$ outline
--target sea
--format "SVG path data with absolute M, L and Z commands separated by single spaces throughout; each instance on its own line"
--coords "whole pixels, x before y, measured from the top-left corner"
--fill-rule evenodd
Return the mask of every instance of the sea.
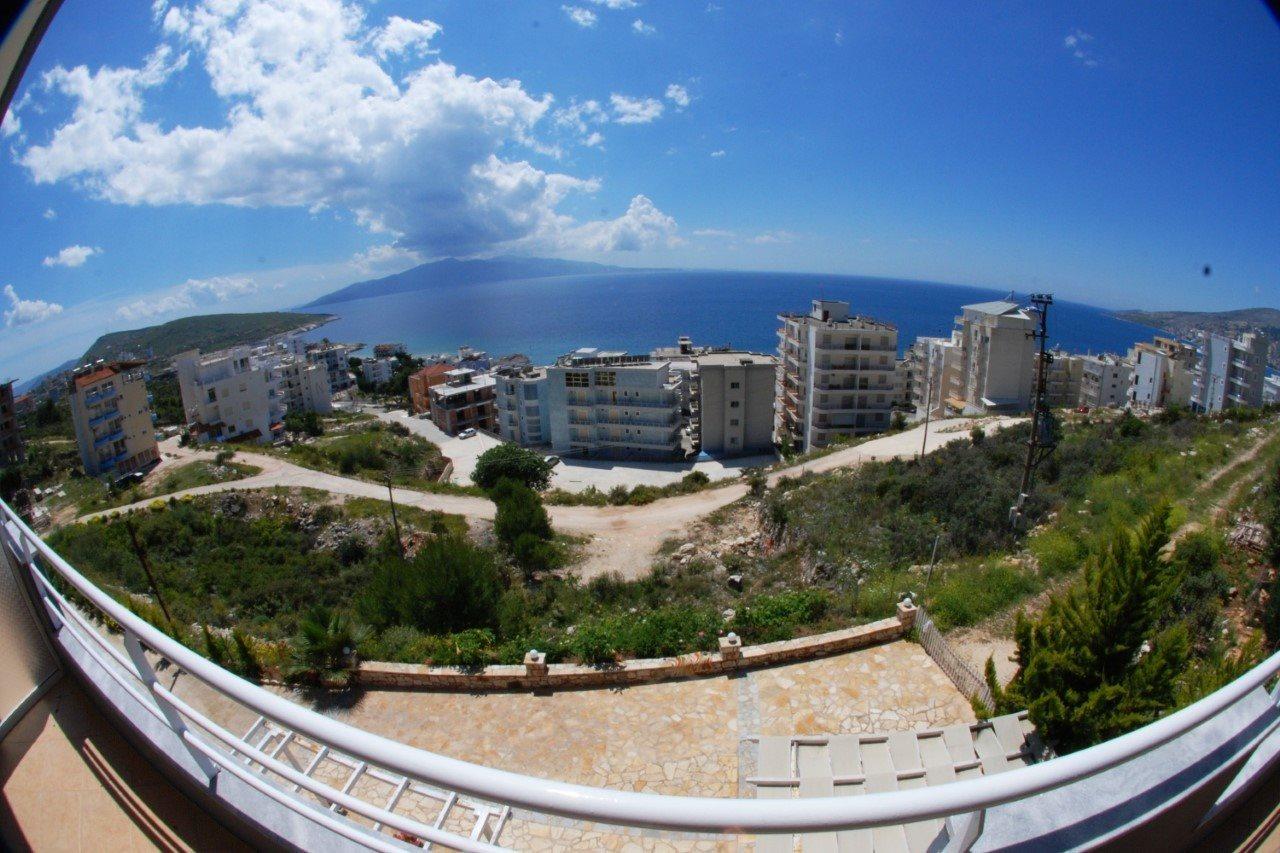
M 521 352 L 540 364 L 583 346 L 645 354 L 659 346 L 674 346 L 679 335 L 689 335 L 696 345 L 730 345 L 737 349 L 770 353 L 776 349 L 779 312 L 806 312 L 814 298 L 849 301 L 853 312 L 896 324 L 902 350 L 920 336 L 949 336 L 962 305 L 1009 297 L 1008 291 L 935 283 L 867 277 L 754 272 L 662 270 L 599 274 L 433 286 L 417 291 L 321 305 L 307 310 L 332 312 L 340 318 L 307 334 L 308 338 L 367 343 L 399 342 L 417 356 L 453 352 L 465 344 L 495 356 Z M 1160 333 L 1155 329 L 1115 318 L 1104 309 L 1059 299 L 1049 311 L 1049 345 L 1080 353 L 1125 353 L 1131 345 Z

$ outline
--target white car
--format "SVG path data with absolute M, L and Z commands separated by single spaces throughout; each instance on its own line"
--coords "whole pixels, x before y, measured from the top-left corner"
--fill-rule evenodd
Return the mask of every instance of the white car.
M 468 428 L 458 433 L 458 438 L 464 439 L 474 437 L 478 434 L 475 428 Z

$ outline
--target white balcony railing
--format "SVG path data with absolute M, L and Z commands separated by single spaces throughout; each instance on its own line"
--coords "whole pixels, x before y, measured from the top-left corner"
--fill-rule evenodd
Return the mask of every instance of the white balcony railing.
M 1067 827 L 1078 834 L 1093 813 L 1105 822 L 1123 802 L 1125 784 L 1138 780 L 1166 798 L 1141 800 L 1139 817 L 1172 828 L 1171 809 L 1190 827 L 1174 847 L 1190 843 L 1191 832 L 1239 802 L 1250 788 L 1243 776 L 1266 778 L 1280 754 L 1276 697 L 1263 686 L 1280 668 L 1280 653 L 1209 696 L 1150 725 L 1091 748 L 1009 772 L 934 786 L 853 797 L 758 799 L 669 796 L 582 786 L 480 766 L 411 747 L 319 714 L 235 676 L 152 627 L 81 575 L 4 505 L 0 503 L 0 546 L 15 571 L 28 574 L 65 658 L 83 670 L 103 701 L 141 706 L 142 712 L 124 718 L 142 733 L 158 731 L 189 754 L 173 762 L 204 783 L 209 796 L 221 798 L 234 778 L 236 797 L 222 801 L 254 825 L 267 819 L 245 808 L 247 790 L 265 807 L 283 808 L 306 821 L 283 821 L 275 830 L 296 833 L 308 825 L 370 850 L 405 851 L 391 831 L 462 850 L 494 850 L 504 822 L 519 808 L 527 819 L 551 815 L 635 828 L 730 835 L 826 832 L 947 819 L 932 849 L 959 850 L 1005 846 L 1011 837 L 1029 838 L 1028 847 L 1093 846 L 1085 835 L 1059 836 Z M 351 793 L 362 773 L 397 784 L 396 788 L 429 791 L 451 805 L 462 802 L 482 816 L 469 835 L 429 825 L 394 811 L 394 803 L 370 804 Z M 152 661 L 162 657 L 225 700 L 259 718 L 246 736 L 237 736 L 156 677 Z M 285 762 L 268 743 L 272 731 L 340 757 L 353 772 L 345 789 L 338 789 Z M 1144 822 L 1104 826 L 1092 839 L 1112 841 Z M 1190 754 L 1186 767 L 1171 762 L 1165 746 Z M 1207 785 L 1213 797 L 1184 796 Z M 99 628 L 102 623 L 117 626 L 118 635 Z

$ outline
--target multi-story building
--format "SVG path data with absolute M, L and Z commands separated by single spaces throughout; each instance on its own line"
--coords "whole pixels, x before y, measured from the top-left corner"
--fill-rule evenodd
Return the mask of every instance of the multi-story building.
M 86 475 L 120 477 L 159 460 L 159 455 L 149 397 L 145 383 L 142 361 L 98 362 L 75 370 L 68 380 L 67 387 L 77 445 Z
M 279 361 L 279 390 L 287 412 L 315 412 L 319 414 L 327 414 L 332 412 L 332 402 L 329 387 L 328 374 L 323 365 L 309 363 L 303 358 L 286 356 Z
M 742 352 L 726 352 L 697 356 L 694 360 L 697 366 L 697 374 L 701 450 L 707 454 L 729 456 L 772 452 L 775 413 L 774 406 L 778 360 L 771 356 Z
M 174 358 L 187 423 L 196 441 L 252 441 L 266 444 L 283 435 L 284 399 L 279 390 L 280 378 L 278 371 L 255 365 L 250 348 L 239 347 L 202 356 L 198 349 L 180 354 Z
M 1127 360 L 1113 355 L 1106 354 L 1098 356 L 1088 356 L 1076 357 L 1081 361 L 1082 369 L 1077 404 L 1091 408 L 1113 408 L 1122 407 L 1126 404 L 1132 383 L 1133 365 Z
M 805 450 L 824 447 L 839 437 L 860 435 L 884 430 L 889 426 L 894 394 L 897 351 L 897 331 L 894 325 L 865 317 L 851 315 L 849 302 L 813 300 L 809 314 L 780 314 L 779 351 L 781 363 L 777 388 L 779 440 L 789 439 Z
M 457 368 L 447 372 L 445 382 L 432 386 L 429 390 L 429 403 L 432 421 L 445 433 L 453 435 L 465 429 L 472 428 L 493 431 L 495 427 L 495 377 L 463 368 Z
M 1131 368 L 1131 376 L 1127 396 L 1128 405 L 1140 409 L 1154 409 L 1189 404 L 1192 385 L 1192 370 L 1196 361 L 1196 351 L 1192 345 L 1172 338 L 1157 337 L 1151 342 L 1140 342 L 1130 350 L 1127 360 Z
M 1202 331 L 1197 347 L 1197 360 L 1192 372 L 1191 405 L 1196 411 L 1213 412 L 1238 406 L 1259 407 L 1262 402 L 1268 344 L 1267 337 L 1254 333 L 1246 333 L 1237 339 Z
M 0 382 L 0 465 L 19 465 L 25 460 L 25 450 L 17 418 L 18 412 L 13 391 L 13 380 Z
M 375 359 L 392 358 L 400 354 L 405 354 L 407 351 L 404 344 L 399 342 L 394 342 L 390 343 L 379 343 L 374 345 L 373 350 L 373 355 Z
M 1264 378 L 1263 391 L 1263 401 L 1264 405 L 1272 405 L 1280 403 L 1280 375 L 1269 375 Z
M 911 375 L 910 402 L 918 415 L 938 416 L 944 413 L 948 391 L 959 389 L 962 360 L 961 348 L 954 335 L 950 338 L 930 337 L 919 337 L 907 353 L 907 361 L 912 364 Z
M 972 413 L 1017 412 L 1028 410 L 1031 406 L 1036 363 L 1033 333 L 1037 325 L 1034 317 L 1015 302 L 1002 300 L 962 306 L 962 315 L 956 318 L 956 333 L 952 338 L 961 346 L 962 360 L 958 382 L 945 389 L 947 405 L 955 410 Z
M 449 364 L 441 363 L 427 365 L 409 376 L 408 383 L 411 411 L 416 414 L 422 414 L 430 411 L 429 389 L 434 386 L 445 382 L 447 375 L 452 368 Z
M 680 376 L 670 371 L 670 363 L 643 356 L 585 348 L 558 359 L 556 365 L 547 368 L 544 431 L 556 453 L 618 458 L 672 458 L 682 453 Z
M 306 357 L 309 362 L 323 365 L 327 374 L 331 396 L 336 395 L 352 387 L 356 384 L 349 368 L 348 360 L 352 347 L 346 344 L 327 342 L 327 341 L 307 350 Z
M 1059 348 L 1052 351 L 1045 377 L 1046 404 L 1052 408 L 1074 407 L 1079 405 L 1086 357 L 1067 353 Z
M 519 368 L 508 368 L 495 373 L 495 405 L 498 433 L 505 440 L 525 446 L 533 446 L 549 443 L 549 433 L 543 429 L 546 423 L 547 373 L 545 369 L 527 366 Z
M 366 384 L 373 385 L 382 385 L 390 382 L 398 365 L 398 361 L 394 358 L 384 357 L 380 358 L 363 360 L 360 364 L 361 377 Z

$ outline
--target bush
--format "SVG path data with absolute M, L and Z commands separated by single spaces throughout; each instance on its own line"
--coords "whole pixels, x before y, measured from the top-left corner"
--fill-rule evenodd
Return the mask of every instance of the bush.
M 551 570 L 556 564 L 558 557 L 557 551 L 553 544 L 531 533 L 526 532 L 519 535 L 512 546 L 512 556 L 527 578 Z
M 219 466 L 225 466 L 234 456 L 236 451 L 233 449 L 224 449 L 218 451 L 215 456 L 215 464 Z
M 975 425 L 970 431 L 970 436 L 972 443 L 976 445 L 982 443 L 986 436 L 985 430 L 980 425 Z
M 553 468 L 540 454 L 514 444 L 504 443 L 485 451 L 478 457 L 475 468 L 471 476 L 476 485 L 487 491 L 493 489 L 504 479 L 517 482 L 534 491 L 541 491 L 548 486 Z
M 517 541 L 523 536 L 528 535 L 541 540 L 550 540 L 553 534 L 549 518 L 536 492 L 517 481 L 503 480 L 489 492 L 497 507 L 494 529 L 495 536 L 509 550 L 513 552 Z
M 615 662 L 621 651 L 619 640 L 621 632 L 611 620 L 592 619 L 578 625 L 568 643 L 569 653 L 585 664 L 602 664 Z
M 717 647 L 717 631 L 722 621 L 716 613 L 684 607 L 672 606 L 655 610 L 636 619 L 629 630 L 626 645 L 628 650 L 637 657 L 646 658 L 671 656 L 685 654 L 695 651 L 710 651 Z
M 806 589 L 758 596 L 736 613 L 733 623 L 734 629 L 747 643 L 764 643 L 793 638 L 797 625 L 816 622 L 825 615 L 829 602 L 829 593 L 820 589 Z
M 630 496 L 630 490 L 625 486 L 620 484 L 611 488 L 608 493 L 608 503 L 611 505 L 624 505 L 628 503 Z
M 683 486 L 690 490 L 695 490 L 707 486 L 711 481 L 707 474 L 701 471 L 691 471 L 682 478 L 681 482 Z
M 426 540 L 408 562 L 395 557 L 387 558 L 376 571 L 359 603 L 359 613 L 376 629 L 405 624 L 429 633 L 441 634 L 496 625 L 498 600 L 503 590 L 501 575 L 493 554 L 459 537 L 441 536 Z

